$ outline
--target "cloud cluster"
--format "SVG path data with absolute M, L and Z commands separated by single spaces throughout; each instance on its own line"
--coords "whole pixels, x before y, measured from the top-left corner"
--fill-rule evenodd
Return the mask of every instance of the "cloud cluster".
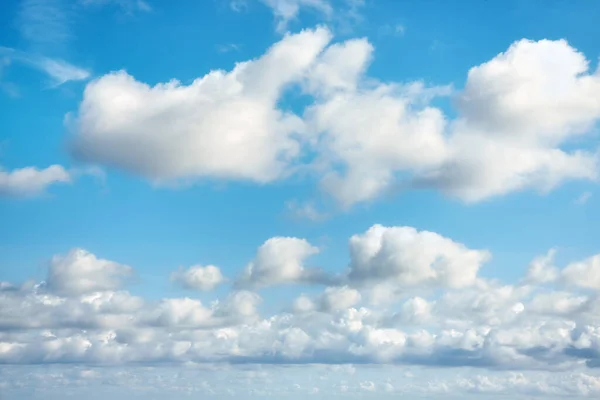
M 489 255 L 485 250 L 474 250 L 441 235 L 408 227 L 385 227 L 376 224 L 364 233 L 350 237 L 350 259 L 348 267 L 334 278 L 323 275 L 330 283 L 320 293 L 302 294 L 291 304 L 283 304 L 273 315 L 261 315 L 259 309 L 261 298 L 257 293 L 236 287 L 223 298 L 209 304 L 187 297 L 148 301 L 124 290 L 125 279 L 133 273 L 131 267 L 97 257 L 81 248 L 51 259 L 45 283 L 0 284 L 0 363 L 9 364 L 61 363 L 126 365 L 141 363 L 305 364 L 367 364 L 481 368 L 491 370 L 556 370 L 600 367 L 600 301 L 597 290 L 597 256 L 559 268 L 548 266 L 549 256 L 533 260 L 520 284 L 506 284 L 481 278 L 477 272 Z M 238 280 L 250 287 L 315 283 L 325 282 L 310 279 L 312 272 L 302 263 L 317 250 L 303 239 L 278 237 L 265 241 Z M 214 283 L 213 268 L 198 266 L 174 274 L 199 290 Z M 537 279 L 541 268 L 556 268 L 551 280 Z M 370 295 L 381 288 L 383 282 L 388 290 L 384 303 Z
M 302 73 L 320 52 L 330 39 L 330 33 L 324 28 L 288 36 L 270 48 L 261 58 L 238 64 L 231 72 L 214 71 L 186 86 L 174 81 L 152 87 L 138 81 L 123 71 L 109 74 L 90 83 L 86 88 L 75 126 L 76 134 L 73 151 L 79 158 L 130 170 L 155 182 L 162 182 L 184 178 L 213 178 L 243 180 L 266 183 L 289 174 L 302 149 L 296 137 L 305 129 L 302 120 L 294 114 L 278 109 L 277 105 L 284 88 L 302 77 Z
M 382 82 L 366 75 L 375 48 L 365 39 L 353 39 L 331 44 L 332 35 L 325 27 L 287 35 L 258 58 L 237 64 L 232 71 L 212 71 L 187 86 L 174 81 L 150 87 L 123 71 L 108 74 L 88 84 L 74 126 L 73 152 L 79 159 L 121 168 L 159 183 L 205 179 L 247 180 L 263 184 L 284 178 L 303 170 L 320 176 L 320 187 L 345 208 L 402 188 L 433 188 L 469 203 L 529 188 L 544 193 L 565 181 L 575 179 L 597 180 L 598 173 L 598 149 L 572 143 L 590 132 L 600 117 L 600 73 L 589 71 L 589 61 L 564 40 L 518 41 L 494 58 L 468 71 L 465 88 L 455 92 L 450 86 L 428 87 L 421 82 Z M 297 85 L 313 100 L 297 115 L 280 105 L 287 88 Z M 435 97 L 454 95 L 458 115 L 452 120 L 431 102 Z

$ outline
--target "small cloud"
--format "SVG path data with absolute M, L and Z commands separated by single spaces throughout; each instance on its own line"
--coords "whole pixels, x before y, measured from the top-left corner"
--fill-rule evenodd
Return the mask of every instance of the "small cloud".
M 403 24 L 398 24 L 394 25 L 388 24 L 382 26 L 379 30 L 379 34 L 382 36 L 392 36 L 399 37 L 404 36 L 405 32 L 406 32 L 406 28 Z
M 13 98 L 17 98 L 21 96 L 19 89 L 14 83 L 8 82 L 1 82 L 0 80 L 0 89 L 6 93 L 9 96 Z
M 575 200 L 575 204 L 578 205 L 583 205 L 587 203 L 592 196 L 591 192 L 587 191 L 583 193 Z
M 146 12 L 148 12 L 152 11 L 152 7 L 146 2 L 141 0 L 138 0 L 136 3 L 139 10 Z
M 171 280 L 186 289 L 205 291 L 209 291 L 225 281 L 225 279 L 219 268 L 213 265 L 204 266 L 196 265 L 186 269 L 180 268 L 179 270 L 171 274 Z
M 151 5 L 147 2 L 143 0 L 80 0 L 80 3 L 85 6 L 97 6 L 114 5 L 120 8 L 124 13 L 131 14 L 137 11 L 147 12 L 151 12 L 153 9 Z
M 95 166 L 67 169 L 60 165 L 53 165 L 42 169 L 32 166 L 15 169 L 11 171 L 5 170 L 0 166 L 0 198 L 4 197 L 13 198 L 30 198 L 44 195 L 49 187 L 60 184 L 70 184 L 82 176 L 90 176 L 94 177 L 104 184 L 105 179 L 105 175 L 103 170 Z
M 324 220 L 328 218 L 328 215 L 318 210 L 314 204 L 310 202 L 306 203 L 300 203 L 294 200 L 286 202 L 286 208 L 288 212 L 293 218 L 298 219 L 307 219 L 315 222 Z
M 68 13 L 61 1 L 53 1 L 25 0 L 21 2 L 17 16 L 16 25 L 22 37 L 35 46 L 40 46 L 45 48 L 48 46 L 60 45 L 68 41 L 72 36 L 69 28 L 70 20 Z
M 239 51 L 241 47 L 240 45 L 235 44 L 231 43 L 233 44 L 225 44 L 217 45 L 217 51 L 220 53 L 226 53 L 234 51 Z
M 46 57 L 6 47 L 0 47 L 0 56 L 4 55 L 4 66 L 14 62 L 29 66 L 43 72 L 51 78 L 52 82 L 51 87 L 55 88 L 69 81 L 75 81 L 84 80 L 90 77 L 91 73 L 89 71 L 71 64 L 63 60 L 59 59 Z
M 41 58 L 32 60 L 33 64 L 41 70 L 48 74 L 54 81 L 54 87 L 61 85 L 69 81 L 74 81 L 85 80 L 90 76 L 90 72 L 81 68 L 77 67 L 62 60 L 39 57 Z
M 60 165 L 53 165 L 44 169 L 40 169 L 33 167 L 29 167 L 7 171 L 0 169 L 0 197 L 32 197 L 43 194 L 49 186 L 60 183 L 72 183 L 72 175 Z
M 440 52 L 446 50 L 450 46 L 446 43 L 440 40 L 436 39 L 434 39 L 431 44 L 429 48 L 430 53 L 431 52 Z
M 0 89 L 11 97 L 19 97 L 20 94 L 17 86 L 13 83 L 4 80 L 4 70 L 10 66 L 11 62 L 10 57 L 0 57 Z
M 241 12 L 246 10 L 248 6 L 247 0 L 231 0 L 229 4 L 231 9 L 236 12 Z

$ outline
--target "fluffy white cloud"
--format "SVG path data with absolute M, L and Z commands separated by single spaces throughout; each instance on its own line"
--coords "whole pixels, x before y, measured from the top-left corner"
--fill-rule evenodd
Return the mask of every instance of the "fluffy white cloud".
M 317 147 L 320 157 L 319 162 L 324 168 L 325 176 L 321 183 L 325 190 L 345 206 L 375 198 L 394 184 L 396 172 L 402 171 L 415 173 L 436 166 L 444 160 L 448 151 L 444 136 L 445 120 L 440 110 L 429 107 L 419 107 L 423 100 L 435 94 L 445 94 L 448 88 L 425 89 L 420 83 L 405 85 L 365 82 L 363 75 L 371 59 L 373 48 L 364 38 L 331 46 L 323 53 L 308 76 L 307 89 L 316 96 L 316 102 L 306 110 L 305 117 L 314 132 L 320 134 Z
M 93 254 L 81 249 L 73 249 L 63 256 L 54 256 L 50 261 L 46 283 L 49 290 L 62 295 L 77 295 L 99 291 L 114 290 L 119 288 L 123 280 L 132 275 L 133 271 L 131 267 L 107 260 L 98 258 Z
M 459 97 L 459 108 L 465 123 L 476 129 L 486 132 L 499 138 L 527 144 L 546 144 L 553 145 L 572 135 L 585 133 L 600 116 L 600 76 L 597 72 L 589 74 L 589 64 L 584 55 L 573 48 L 564 40 L 543 40 L 537 41 L 521 40 L 516 42 L 505 52 L 498 55 L 493 59 L 470 70 L 465 88 Z
M 0 285 L 0 363 L 17 364 L 59 363 L 127 365 L 141 363 L 203 364 L 216 362 L 228 364 L 316 364 L 376 363 L 421 366 L 459 366 L 483 369 L 540 370 L 557 370 L 600 367 L 600 304 L 597 293 L 586 289 L 593 288 L 594 258 L 570 264 L 557 273 L 567 284 L 569 276 L 588 277 L 584 286 L 581 280 L 557 290 L 538 279 L 511 286 L 476 276 L 480 265 L 488 256 L 486 251 L 473 250 L 437 234 L 406 227 L 384 227 L 376 225 L 363 234 L 352 237 L 349 281 L 342 285 L 342 279 L 318 293 L 300 296 L 291 304 L 282 304 L 267 317 L 259 314 L 260 296 L 250 291 L 234 291 L 209 303 L 192 298 L 166 298 L 152 302 L 118 289 L 121 278 L 130 274 L 131 269 L 115 262 L 100 259 L 82 250 L 52 259 L 46 284 Z M 307 242 L 296 238 L 274 238 L 264 244 L 251 264 L 250 275 L 256 285 L 308 282 L 303 260 L 317 250 Z M 376 288 L 382 281 L 395 283 L 401 290 L 383 306 L 362 304 L 362 291 Z M 384 382 L 375 383 L 376 390 L 385 390 Z M 410 293 L 418 289 L 423 294 L 416 296 Z M 348 285 L 360 282 L 359 288 Z
M 543 40 L 537 42 L 522 40 L 515 43 L 504 53 L 485 63 L 470 70 L 464 91 L 458 97 L 459 118 L 454 123 L 450 145 L 453 155 L 430 178 L 440 188 L 467 201 L 475 201 L 525 188 L 548 191 L 567 179 L 596 179 L 598 175 L 598 157 L 594 149 L 563 150 L 561 146 L 570 139 L 588 133 L 600 116 L 600 73 L 588 73 L 589 62 L 564 40 L 555 41 Z
M 238 281 L 239 285 L 260 287 L 283 284 L 298 283 L 325 283 L 330 280 L 325 273 L 319 269 L 305 267 L 305 260 L 309 257 L 318 253 L 319 249 L 304 239 L 289 237 L 273 237 L 262 244 L 257 251 L 255 259 L 247 265 Z
M 325 29 L 319 28 L 287 36 L 268 50 L 261 58 L 237 64 L 231 72 L 213 71 L 186 86 L 174 81 L 150 87 L 122 71 L 103 76 L 87 85 L 75 124 L 74 153 L 81 159 L 123 168 L 158 182 L 182 179 L 213 178 L 269 182 L 287 175 L 302 147 L 297 135 L 305 131 L 302 119 L 276 107 L 284 88 L 302 77 L 306 70 L 330 40 L 330 33 Z
M 561 271 L 561 277 L 564 282 L 570 285 L 575 285 L 583 288 L 600 289 L 600 254 L 599 254 L 582 261 L 569 264 L 566 268 Z
M 512 45 L 506 52 L 469 71 L 465 89 L 457 94 L 459 118 L 448 122 L 441 110 L 427 105 L 431 96 L 450 93 L 446 88 L 425 88 L 417 83 L 406 85 L 374 82 L 362 74 L 368 63 L 373 48 L 364 41 L 349 41 L 340 46 L 332 46 L 323 53 L 309 87 L 317 97 L 316 103 L 307 110 L 307 118 L 314 130 L 321 133 L 320 149 L 321 161 L 330 170 L 321 184 L 344 206 L 372 199 L 398 186 L 434 187 L 469 203 L 527 188 L 549 191 L 566 179 L 597 179 L 598 159 L 595 149 L 565 151 L 560 147 L 570 138 L 587 133 L 600 117 L 600 74 L 589 74 L 586 58 L 563 41 L 546 41 L 534 42 L 523 40 Z M 561 59 L 556 66 L 549 59 Z M 349 59 L 354 60 L 351 64 L 344 63 Z
M 318 311 L 326 313 L 333 313 L 346 310 L 357 305 L 361 300 L 361 295 L 359 291 L 346 285 L 335 287 L 328 287 L 320 295 L 313 299 L 308 296 L 303 294 L 296 298 L 293 303 L 291 309 L 293 313 L 298 314 L 311 313 L 309 312 Z
M 552 265 L 556 251 L 555 249 L 551 249 L 546 255 L 535 258 L 531 263 L 527 271 L 524 281 L 529 283 L 540 284 L 554 282 L 558 276 L 557 268 Z
M 573 146 L 571 141 L 590 132 L 600 117 L 600 73 L 590 72 L 588 60 L 564 41 L 519 41 L 489 61 L 470 69 L 463 91 L 453 91 L 450 86 L 428 87 L 421 82 L 380 82 L 366 74 L 374 49 L 366 39 L 353 39 L 327 46 L 332 36 L 327 29 L 319 28 L 284 37 L 259 58 L 238 64 L 231 72 L 213 71 L 188 86 L 173 81 L 151 87 L 122 72 L 105 75 L 88 85 L 73 127 L 75 131 L 74 152 L 79 158 L 129 170 L 157 182 L 211 178 L 267 183 L 307 168 L 321 178 L 320 187 L 345 208 L 402 188 L 434 188 L 469 203 L 529 188 L 545 193 L 569 179 L 596 180 L 599 166 L 597 150 L 585 145 Z M 286 88 L 296 83 L 313 99 L 300 116 L 277 108 Z M 452 120 L 431 103 L 432 98 L 455 94 L 458 114 Z M 291 1 L 292 16 L 300 3 Z M 547 61 L 559 58 L 559 64 Z
M 332 287 L 325 289 L 325 290 L 320 299 L 321 308 L 326 311 L 335 311 L 348 309 L 356 305 L 361 300 L 361 296 L 358 290 L 345 286 L 340 287 Z
M 383 282 L 396 284 L 404 287 L 429 285 L 456 288 L 466 287 L 475 283 L 478 271 L 484 262 L 488 260 L 491 255 L 486 251 L 469 249 L 465 246 L 433 232 L 419 231 L 411 227 L 386 227 L 379 225 L 375 225 L 363 234 L 351 236 L 350 243 L 351 260 L 349 277 L 352 282 L 363 283 Z
M 225 280 L 219 268 L 213 265 L 204 266 L 198 265 L 189 267 L 188 269 L 181 269 L 171 274 L 171 280 L 188 289 L 194 289 L 204 291 L 210 291 Z
M 0 196 L 17 197 L 28 197 L 42 194 L 48 186 L 58 183 L 71 183 L 71 174 L 61 166 L 57 165 L 53 165 L 41 170 L 33 167 L 29 167 L 18 169 L 8 172 L 0 169 Z

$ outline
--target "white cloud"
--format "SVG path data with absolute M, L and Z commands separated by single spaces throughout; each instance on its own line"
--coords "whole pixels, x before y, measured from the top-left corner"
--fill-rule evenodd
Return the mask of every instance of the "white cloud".
M 72 179 L 71 173 L 58 165 L 53 165 L 43 169 L 38 169 L 34 167 L 29 167 L 6 171 L 0 169 L 0 197 L 29 197 L 43 194 L 48 187 L 55 184 L 66 183 L 71 183 Z
M 46 58 L 40 58 L 33 62 L 33 65 L 37 66 L 41 70 L 47 73 L 52 79 L 55 86 L 61 85 L 69 81 L 74 81 L 85 80 L 90 77 L 90 72 L 88 71 L 72 65 L 62 60 Z
M 120 287 L 122 280 L 132 275 L 133 271 L 131 267 L 107 260 L 98 258 L 94 255 L 82 249 L 73 249 L 63 256 L 54 256 L 51 260 L 48 269 L 48 276 L 46 282 L 49 289 L 53 292 L 65 295 L 77 295 L 99 291 L 114 290 Z
M 73 37 L 70 27 L 73 16 L 72 5 L 62 0 L 22 0 L 18 6 L 16 18 L 14 22 L 21 36 L 28 45 L 22 50 L 4 47 L 0 46 L 0 55 L 17 64 L 22 64 L 46 74 L 50 78 L 49 87 L 57 87 L 69 81 L 79 81 L 89 79 L 90 71 L 72 64 L 62 59 L 48 55 L 55 54 L 64 54 L 68 43 Z M 15 84 L 4 83 L 5 89 L 11 93 L 18 93 Z
M 435 367 L 459 366 L 475 368 L 483 373 L 497 369 L 565 371 L 600 365 L 600 304 L 595 294 L 569 285 L 562 292 L 534 283 L 512 285 L 476 278 L 440 281 L 436 292 L 422 290 L 423 296 L 405 296 L 386 306 L 361 307 L 361 291 L 349 286 L 331 286 L 311 298 L 305 295 L 296 299 L 289 314 L 290 305 L 282 304 L 268 316 L 259 315 L 260 296 L 250 291 L 235 291 L 208 304 L 192 298 L 166 298 L 155 301 L 146 300 L 119 289 L 121 277 L 130 275 L 131 269 L 76 249 L 66 256 L 53 258 L 46 285 L 25 284 L 21 285 L 0 284 L 0 364 L 72 363 L 80 366 L 152 364 L 196 365 L 216 362 L 234 365 L 249 363 L 298 365 L 326 363 L 335 365 L 350 363 L 394 364 Z M 354 237 L 353 260 L 360 254 L 371 254 L 379 248 L 386 248 L 381 259 L 405 261 L 421 269 L 443 270 L 449 259 L 467 267 L 472 261 L 469 252 L 478 253 L 443 237 L 404 228 L 376 228 Z M 313 250 L 310 245 L 297 239 L 258 254 L 255 263 L 275 259 L 273 264 L 284 265 L 283 274 L 268 276 L 277 282 L 288 282 L 298 278 L 298 264 L 291 269 L 286 263 L 294 263 Z M 437 263 L 432 267 L 420 260 L 407 257 L 406 248 L 439 251 Z M 350 389 L 362 381 L 373 381 L 377 392 L 387 390 L 386 382 L 366 377 L 351 384 L 342 384 Z M 431 281 L 412 279 L 410 284 L 425 290 Z M 396 393 L 402 386 L 388 381 Z M 592 262 L 585 259 L 582 263 L 594 270 Z M 376 230 L 392 236 L 383 240 Z M 567 266 L 563 272 L 582 269 Z M 397 280 L 395 275 L 386 274 L 388 280 Z
M 327 0 L 260 0 L 265 4 L 271 8 L 277 21 L 277 31 L 282 32 L 286 31 L 288 23 L 297 17 L 301 8 L 312 9 L 322 13 L 326 16 L 330 16 L 333 12 L 333 9 Z
M 373 283 L 384 282 L 405 287 L 429 285 L 456 288 L 466 287 L 476 283 L 477 274 L 482 264 L 490 258 L 490 254 L 483 250 L 472 250 L 463 245 L 433 232 L 419 231 L 411 227 L 387 227 L 375 225 L 363 234 L 351 236 L 350 243 L 351 260 L 349 278 L 356 283 Z
M 189 267 L 188 269 L 181 269 L 171 274 L 171 280 L 176 282 L 185 288 L 206 291 L 210 291 L 225 280 L 219 268 L 212 265 L 203 266 L 199 265 Z
M 578 312 L 587 302 L 587 297 L 566 292 L 558 292 L 540 293 L 533 298 L 528 306 L 529 310 L 544 314 L 557 314 L 568 315 Z
M 305 313 L 310 312 L 315 310 L 315 305 L 313 301 L 307 296 L 306 295 L 302 295 L 300 296 L 294 300 L 292 307 L 292 311 L 296 313 Z
M 70 21 L 66 5 L 63 0 L 24 0 L 20 2 L 16 23 L 22 37 L 37 47 L 41 46 L 46 47 L 66 42 L 72 37 L 69 26 Z
M 595 152 L 582 149 L 566 151 L 560 147 L 569 139 L 587 133 L 600 116 L 599 96 L 600 80 L 598 73 L 588 74 L 588 61 L 564 41 L 548 41 L 532 42 L 523 40 L 514 44 L 505 52 L 486 63 L 470 69 L 465 89 L 457 94 L 459 117 L 449 122 L 440 110 L 427 105 L 430 97 L 450 93 L 445 88 L 426 89 L 418 83 L 403 85 L 375 82 L 362 74 L 368 63 L 372 49 L 367 44 L 341 47 L 331 56 L 329 48 L 320 59 L 328 71 L 328 75 L 317 76 L 312 93 L 322 96 L 307 111 L 307 118 L 314 130 L 321 133 L 321 162 L 330 170 L 321 184 L 344 206 L 370 200 L 396 187 L 434 187 L 470 203 L 519 190 L 531 188 L 546 192 L 568 179 L 597 179 L 598 158 Z M 355 60 L 354 74 L 341 85 L 336 77 L 347 67 L 342 61 L 349 59 Z M 545 60 L 559 58 L 562 62 L 554 68 Z M 341 171 L 336 169 L 334 165 L 342 165 Z
M 596 152 L 580 149 L 565 151 L 561 147 L 568 139 L 586 134 L 600 116 L 600 76 L 597 72 L 589 74 L 588 61 L 565 41 L 544 40 L 536 42 L 522 40 L 515 43 L 504 53 L 485 63 L 470 70 L 465 88 L 458 98 L 459 118 L 454 123 L 451 145 L 453 155 L 431 178 L 435 185 L 450 194 L 468 201 L 476 201 L 529 187 L 546 193 L 567 179 L 597 179 L 598 159 Z M 550 59 L 561 60 L 557 63 L 548 63 Z
M 565 283 L 585 288 L 596 289 L 600 289 L 600 254 L 588 258 L 579 262 L 572 263 L 566 266 L 561 272 L 561 278 Z
M 556 249 L 550 249 L 546 255 L 535 258 L 531 263 L 528 269 L 524 280 L 526 283 L 541 284 L 554 282 L 558 277 L 558 272 L 557 268 L 553 266 L 554 257 L 556 253 Z
M 345 208 L 401 189 L 433 188 L 469 203 L 526 189 L 548 192 L 563 182 L 574 179 L 597 180 L 599 160 L 596 149 L 571 145 L 571 140 L 587 134 L 600 118 L 600 74 L 589 72 L 587 59 L 564 41 L 517 41 L 505 52 L 470 70 L 464 90 L 455 92 L 450 86 L 427 86 L 421 82 L 380 82 L 366 74 L 374 49 L 366 39 L 353 39 L 327 46 L 332 35 L 325 28 L 285 36 L 260 58 L 238 64 L 231 72 L 213 71 L 186 87 L 174 81 L 151 87 L 122 72 L 105 75 L 87 86 L 75 126 L 74 153 L 81 159 L 123 168 L 159 183 L 207 178 L 268 183 L 300 171 L 322 177 L 320 187 Z M 277 108 L 285 88 L 298 83 L 313 100 L 299 116 Z M 452 120 L 430 102 L 433 98 L 455 94 L 458 116 Z M 311 208 L 297 207 L 299 212 L 316 216 Z M 546 61 L 550 59 L 561 59 L 557 66 Z
M 583 205 L 587 203 L 592 196 L 592 193 L 587 191 L 583 193 L 575 200 L 575 204 L 579 205 Z
M 372 57 L 373 47 L 366 39 L 358 39 L 331 46 L 323 53 L 308 80 L 308 90 L 317 97 L 316 103 L 306 110 L 305 116 L 313 131 L 321 134 L 318 145 L 325 176 L 321 183 L 325 191 L 330 194 L 344 207 L 376 198 L 395 185 L 397 173 L 406 172 L 413 174 L 423 172 L 440 164 L 448 155 L 448 148 L 444 135 L 446 122 L 441 110 L 426 106 L 426 100 L 433 95 L 448 93 L 448 88 L 426 89 L 420 82 L 405 85 L 380 83 L 365 77 L 364 74 Z M 349 65 L 347 60 L 353 60 Z
M 348 309 L 356 305 L 361 299 L 361 294 L 355 289 L 346 286 L 340 287 L 332 287 L 326 288 L 320 299 L 321 309 L 325 311 L 335 311 Z
M 445 370 L 441 368 L 416 369 L 412 378 L 403 376 L 407 367 L 391 366 L 351 366 L 353 372 L 350 376 L 346 368 L 334 368 L 324 365 L 286 367 L 284 375 L 279 366 L 259 366 L 227 367 L 220 365 L 199 366 L 195 364 L 175 370 L 171 367 L 155 366 L 149 368 L 142 366 L 85 369 L 76 365 L 47 365 L 38 367 L 13 365 L 3 367 L 4 384 L 3 389 L 8 398 L 18 397 L 24 393 L 31 393 L 28 397 L 34 400 L 57 400 L 64 396 L 97 400 L 101 399 L 100 395 L 138 400 L 146 398 L 163 398 L 182 399 L 192 395 L 204 397 L 259 397 L 269 399 L 316 395 L 318 399 L 339 396 L 340 392 L 348 396 L 359 396 L 368 400 L 399 397 L 462 399 L 505 398 L 527 399 L 540 398 L 557 400 L 563 398 L 596 398 L 600 390 L 598 386 L 600 379 L 597 373 L 579 370 L 549 373 L 538 371 L 523 372 L 507 371 L 481 371 L 471 368 Z
M 431 318 L 432 307 L 435 303 L 433 304 L 421 297 L 416 296 L 411 298 L 404 302 L 400 311 L 392 316 L 392 323 L 409 324 L 420 324 L 427 323 Z
M 310 14 L 314 17 L 327 23 L 328 26 L 334 26 L 336 31 L 345 32 L 351 32 L 355 24 L 363 19 L 359 9 L 365 6 L 365 0 L 259 0 L 259 2 L 270 8 L 275 19 L 275 28 L 278 33 L 283 33 L 291 30 L 288 25 L 300 19 L 302 14 Z M 255 2 L 252 0 L 228 0 L 229 5 L 232 10 L 236 12 L 240 12 L 248 10 L 250 5 Z
M 28 53 L 14 49 L 0 46 L 0 55 L 4 56 L 9 60 L 23 64 L 40 71 L 46 74 L 51 79 L 50 83 L 51 87 L 57 87 L 70 81 L 80 81 L 88 79 L 91 74 L 88 70 L 75 66 L 61 59 L 42 56 L 32 53 Z
M 290 216 L 297 219 L 306 219 L 315 222 L 324 220 L 328 218 L 328 215 L 317 208 L 313 202 L 306 202 L 304 203 L 296 201 L 287 201 L 286 206 L 287 210 Z
M 328 313 L 332 313 L 347 310 L 359 303 L 361 299 L 361 295 L 359 291 L 353 288 L 346 286 L 340 286 L 338 287 L 328 287 L 318 296 L 314 300 L 304 294 L 301 295 L 294 300 L 291 310 L 297 314 L 309 313 L 314 311 L 318 311 Z
M 213 71 L 188 86 L 173 81 L 151 87 L 138 81 L 123 71 L 106 75 L 88 84 L 75 126 L 74 153 L 81 159 L 123 168 L 158 182 L 183 179 L 215 178 L 266 183 L 288 175 L 301 150 L 301 145 L 296 136 L 304 131 L 302 120 L 293 114 L 277 109 L 277 103 L 284 88 L 300 78 L 331 38 L 327 30 L 319 28 L 287 36 L 268 50 L 261 58 L 238 64 L 231 72 Z
M 462 116 L 470 127 L 487 132 L 499 138 L 534 145 L 555 145 L 563 139 L 572 135 L 585 133 L 597 119 L 600 112 L 600 77 L 597 73 L 589 74 L 589 63 L 583 54 L 576 51 L 564 40 L 551 41 L 547 40 L 536 41 L 522 40 L 515 43 L 505 52 L 498 55 L 491 60 L 470 70 L 466 86 L 459 99 Z
M 148 12 L 152 11 L 152 6 L 147 2 L 143 0 L 79 0 L 82 5 L 89 6 L 103 6 L 112 5 L 116 6 L 120 8 L 126 13 L 132 13 L 137 11 Z
M 329 279 L 321 270 L 304 266 L 307 258 L 318 253 L 319 249 L 303 239 L 291 237 L 273 237 L 262 244 L 257 251 L 255 259 L 247 265 L 238 281 L 238 285 L 247 286 L 262 287 L 266 286 L 297 283 L 326 283 Z
M 378 31 L 380 35 L 401 37 L 404 36 L 407 27 L 402 24 L 397 24 L 393 25 L 389 24 L 385 24 L 378 29 Z

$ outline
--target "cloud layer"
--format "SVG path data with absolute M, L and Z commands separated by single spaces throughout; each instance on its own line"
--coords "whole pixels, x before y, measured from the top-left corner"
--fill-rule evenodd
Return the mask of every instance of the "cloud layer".
M 113 261 L 105 260 L 81 249 L 51 258 L 45 283 L 1 284 L 0 297 L 0 363 L 9 364 L 67 363 L 122 366 L 139 363 L 312 364 L 368 364 L 479 368 L 483 370 L 540 370 L 593 369 L 600 366 L 600 304 L 597 291 L 598 255 L 560 267 L 549 266 L 551 255 L 533 260 L 528 269 L 524 268 L 522 283 L 510 285 L 482 278 L 477 273 L 489 256 L 487 251 L 473 249 L 432 232 L 418 231 L 410 227 L 387 227 L 377 225 L 350 238 L 350 263 L 319 293 L 303 294 L 271 315 L 261 315 L 259 293 L 235 287 L 222 298 L 207 304 L 188 296 L 149 301 L 124 290 L 125 279 L 133 273 L 132 268 Z M 245 269 L 255 288 L 277 285 L 324 283 L 328 275 L 321 271 L 322 280 L 305 279 L 304 259 L 317 250 L 300 238 L 272 238 L 258 249 L 256 257 Z M 193 288 L 207 290 L 224 278 L 214 279 L 215 268 L 197 266 L 174 273 L 175 277 Z M 550 280 L 537 279 L 541 268 L 556 268 Z

